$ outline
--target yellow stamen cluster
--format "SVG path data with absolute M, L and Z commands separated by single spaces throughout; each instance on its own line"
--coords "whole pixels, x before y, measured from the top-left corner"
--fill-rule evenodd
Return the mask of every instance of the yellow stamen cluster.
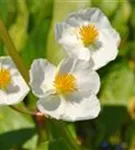
M 5 88 L 10 84 L 11 80 L 10 71 L 8 69 L 0 68 L 0 89 L 4 89 Z
M 87 47 L 94 43 L 95 43 L 95 40 L 96 42 L 98 35 L 99 37 L 99 33 L 95 26 L 91 24 L 87 24 L 89 25 L 83 25 L 83 26 L 79 28 L 79 33 L 81 37 L 81 39 L 85 47 Z
M 66 94 L 70 92 L 75 92 L 73 91 L 77 90 L 76 82 L 76 78 L 71 74 L 58 74 L 55 78 L 54 85 L 56 89 L 56 93 L 61 94 Z

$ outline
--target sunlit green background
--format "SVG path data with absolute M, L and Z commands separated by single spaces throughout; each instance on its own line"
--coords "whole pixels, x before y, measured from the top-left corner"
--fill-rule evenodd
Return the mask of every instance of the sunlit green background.
M 46 58 L 56 65 L 64 55 L 62 48 L 55 40 L 54 31 L 55 23 L 61 21 L 71 12 L 81 8 L 94 7 L 100 8 L 109 18 L 114 28 L 120 33 L 121 39 L 121 43 L 119 49 L 119 55 L 117 59 L 98 71 L 100 75 L 102 84 L 99 95 L 102 105 L 102 110 L 98 118 L 94 120 L 71 123 L 67 123 L 65 124 L 69 129 L 74 138 L 81 146 L 83 150 L 135 150 L 135 72 L 135 0 L 58 0 L 0 0 L 0 14 L 9 32 L 18 52 L 23 60 L 24 64 L 29 68 L 32 62 L 36 58 Z M 63 136 L 62 131 L 51 124 L 50 123 L 46 129 L 48 132 L 52 132 L 52 139 L 37 146 L 38 140 L 37 135 L 38 131 L 32 117 L 18 113 L 8 107 L 0 107 L 0 150 L 73 150 L 68 148 L 67 143 Z M 34 109 L 36 105 L 36 99 L 30 94 L 25 100 L 25 104 L 32 109 Z M 1 40 L 0 43 L 0 56 L 7 55 L 7 51 Z

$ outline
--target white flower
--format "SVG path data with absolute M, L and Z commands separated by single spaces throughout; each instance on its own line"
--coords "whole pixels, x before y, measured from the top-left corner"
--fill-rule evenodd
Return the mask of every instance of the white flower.
M 22 76 L 21 75 L 13 62 L 10 57 L 0 57 L 0 105 L 11 105 L 16 104 L 23 100 L 26 95 L 28 94 L 29 90 L 30 90 L 28 86 L 25 82 Z
M 90 9 L 81 10 L 77 12 L 75 12 L 69 15 L 65 21 L 61 23 L 57 23 L 55 33 L 56 31 L 56 38 L 60 44 L 62 44 L 68 55 L 76 57 L 80 59 L 89 60 L 91 56 L 92 57 L 94 61 L 94 69 L 97 69 L 105 65 L 110 61 L 115 59 L 117 55 L 118 51 L 118 46 L 120 42 L 120 38 L 118 33 L 117 33 L 115 29 L 113 29 L 106 16 L 97 8 L 88 8 Z
M 60 119 L 68 121 L 84 120 L 91 119 L 97 117 L 100 111 L 100 104 L 98 99 L 96 96 L 97 92 L 99 91 L 100 83 L 99 77 L 97 73 L 91 69 L 93 65 L 92 61 L 87 61 L 79 60 L 71 58 L 66 58 L 59 64 L 57 68 L 46 60 L 42 59 L 38 59 L 34 61 L 31 67 L 30 72 L 30 84 L 32 88 L 34 94 L 38 97 L 39 97 L 39 101 L 37 102 L 37 106 L 40 111 L 46 115 L 50 116 L 57 119 Z

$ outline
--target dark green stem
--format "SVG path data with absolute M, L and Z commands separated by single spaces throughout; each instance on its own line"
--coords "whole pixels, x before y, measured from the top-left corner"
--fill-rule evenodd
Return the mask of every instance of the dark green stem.
M 67 127 L 62 121 L 58 121 L 53 119 L 49 119 L 49 120 L 55 127 L 59 129 L 59 131 L 62 131 L 60 133 L 62 137 L 64 137 L 66 139 L 67 143 L 70 143 L 70 149 L 76 150 L 80 150 L 79 146 L 76 142 L 74 138 L 73 139 L 72 135 Z

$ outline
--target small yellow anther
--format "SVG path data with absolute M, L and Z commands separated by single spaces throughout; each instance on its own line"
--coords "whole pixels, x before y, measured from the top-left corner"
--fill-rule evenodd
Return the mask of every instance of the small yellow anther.
M 90 45 L 95 43 L 99 35 L 99 33 L 97 29 L 94 25 L 90 24 L 86 25 L 84 25 L 79 28 L 79 33 L 82 41 L 85 47 L 91 46 Z
M 66 94 L 70 92 L 73 92 L 77 90 L 76 79 L 72 74 L 59 74 L 55 77 L 54 86 L 56 89 L 56 93 L 61 94 Z
M 11 81 L 11 77 L 9 69 L 0 68 L 0 89 L 4 89 L 5 88 L 9 85 Z

